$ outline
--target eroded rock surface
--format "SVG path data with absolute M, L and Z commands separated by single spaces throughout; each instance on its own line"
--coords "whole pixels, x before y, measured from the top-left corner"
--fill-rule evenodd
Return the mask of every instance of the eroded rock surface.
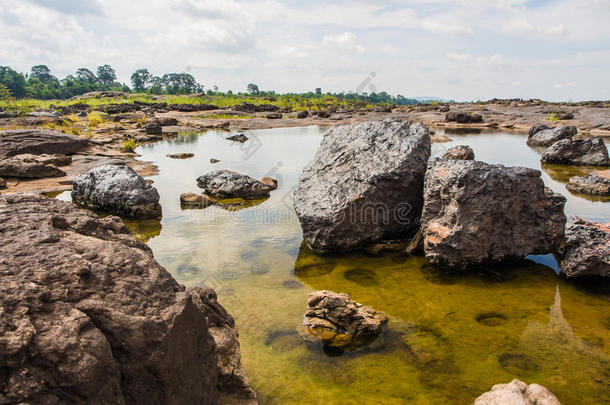
M 427 162 L 430 155 L 430 138 L 428 128 L 422 124 L 415 124 L 388 119 L 383 121 L 333 127 L 324 137 L 312 163 L 307 166 L 301 175 L 298 187 L 294 194 L 294 205 L 306 240 L 310 247 L 319 250 L 351 250 L 384 239 L 405 238 L 416 232 L 423 202 L 423 181 Z
M 610 160 L 607 147 L 601 137 L 595 137 L 587 140 L 571 140 L 567 139 L 556 142 L 544 151 L 540 160 L 544 163 L 575 165 L 610 166 Z
M 0 131 L 0 159 L 25 154 L 32 154 L 36 155 L 47 154 L 69 155 L 83 151 L 92 146 L 92 142 L 86 139 L 54 131 L 42 130 L 11 130 L 7 131 Z
M 567 225 L 565 233 L 565 239 L 558 251 L 558 255 L 560 259 L 560 266 L 562 273 L 569 277 L 589 276 L 593 275 L 605 277 L 610 277 L 610 223 L 593 223 L 577 217 Z
M 34 155 L 17 155 L 17 156 L 1 159 L 0 160 L 0 176 L 28 179 L 52 177 L 61 177 L 67 175 L 64 171 L 50 164 L 44 163 L 41 159 L 37 159 Z
M 520 380 L 516 379 L 508 384 L 499 384 L 492 387 L 491 391 L 483 394 L 475 400 L 474 405 L 561 405 L 559 401 L 549 390 L 542 386 L 537 384 L 532 384 L 528 385 Z
M 537 124 L 530 129 L 527 141 L 527 145 L 532 146 L 542 146 L 546 147 L 550 146 L 556 142 L 564 139 L 571 140 L 577 133 L 577 128 L 573 126 L 562 126 L 551 128 L 543 124 Z
M 480 263 L 501 261 L 512 258 L 522 258 L 530 254 L 550 253 L 558 247 L 562 240 L 566 219 L 564 213 L 565 197 L 554 193 L 543 185 L 539 170 L 517 167 L 507 167 L 474 161 L 432 159 L 429 164 L 425 179 L 424 196 L 425 200 L 422 217 L 425 256 L 432 264 L 461 268 Z
M 443 156 L 443 159 L 460 160 L 474 160 L 475 156 L 474 152 L 470 146 L 464 145 L 459 145 L 449 149 Z
M 188 294 L 155 259 L 146 245 L 135 240 L 117 217 L 102 218 L 73 204 L 35 195 L 11 195 L 0 197 L 0 272 L 3 278 L 0 287 L 0 404 L 160 404 L 218 404 L 218 379 L 216 345 L 208 328 L 207 316 L 212 327 L 219 327 L 218 314 L 225 315 L 210 295 Z M 197 300 L 208 300 L 204 306 Z
M 575 176 L 570 178 L 566 188 L 573 192 L 591 195 L 604 196 L 610 196 L 610 179 L 601 177 L 594 175 L 587 176 Z
M 219 199 L 232 198 L 254 199 L 268 197 L 270 192 L 275 188 L 260 181 L 246 175 L 227 170 L 216 170 L 199 177 L 197 180 L 198 187 L 204 189 L 207 194 Z
M 162 214 L 162 209 L 159 203 L 159 195 L 156 189 L 150 185 L 130 167 L 123 165 L 105 165 L 93 169 L 75 178 L 73 182 L 72 198 L 74 202 L 87 206 L 104 210 L 114 214 L 139 218 L 159 218 Z
M 309 294 L 308 301 L 308 306 L 303 323 L 312 339 L 322 341 L 329 346 L 344 350 L 353 350 L 369 344 L 378 337 L 389 320 L 385 315 L 350 299 L 347 294 L 340 294 L 330 291 L 323 290 Z

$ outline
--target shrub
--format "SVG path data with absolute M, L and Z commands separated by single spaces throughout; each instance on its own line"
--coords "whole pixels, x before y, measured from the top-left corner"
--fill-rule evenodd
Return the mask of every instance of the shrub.
M 96 127 L 104 121 L 104 119 L 101 114 L 96 112 L 91 112 L 93 113 L 88 114 L 88 118 L 89 126 L 94 127 Z
M 124 152 L 133 152 L 138 145 L 137 141 L 134 139 L 133 138 L 123 141 L 121 148 L 121 151 Z

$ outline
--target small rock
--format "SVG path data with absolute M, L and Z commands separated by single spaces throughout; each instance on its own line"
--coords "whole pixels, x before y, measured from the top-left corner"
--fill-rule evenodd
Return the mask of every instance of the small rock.
M 596 137 L 586 140 L 574 140 L 566 139 L 556 142 L 544 151 L 541 157 L 542 163 L 547 163 L 573 165 L 606 166 L 610 166 L 610 160 L 607 147 L 601 137 Z
M 236 198 L 251 199 L 268 197 L 272 187 L 246 175 L 227 170 L 217 170 L 201 176 L 197 180 L 198 186 L 206 191 L 210 195 L 216 198 L 222 199 L 227 198 Z
M 168 126 L 174 126 L 178 125 L 178 120 L 174 118 L 159 118 L 157 119 L 158 125 L 159 125 L 163 127 Z
M 277 189 L 278 185 L 278 184 L 277 180 L 270 177 L 264 177 L 259 181 L 262 183 L 272 188 L 270 189 L 273 190 Z
M 220 160 L 213 158 L 211 158 L 210 161 L 211 164 L 214 164 L 220 162 Z
M 570 140 L 577 134 L 577 130 L 575 126 L 561 126 L 553 128 L 550 128 L 543 124 L 537 124 L 530 129 L 528 138 L 526 142 L 528 146 L 542 146 L 547 147 L 552 145 L 556 142 L 566 139 Z
M 460 145 L 451 148 L 443 155 L 443 159 L 462 160 L 474 160 L 475 156 L 474 151 L 468 146 L 464 145 Z
M 163 134 L 163 130 L 161 125 L 155 124 L 151 124 L 146 127 L 146 134 L 149 135 L 161 135 Z
M 508 384 L 499 384 L 492 387 L 491 391 L 484 394 L 479 397 L 474 401 L 474 405 L 561 405 L 559 401 L 549 390 L 542 386 L 537 384 L 532 384 L 528 385 L 517 379 Z
M 559 265 L 563 274 L 569 277 L 578 277 L 591 275 L 595 275 L 605 277 L 610 277 L 610 223 L 596 223 L 587 221 L 580 218 L 576 217 L 573 222 L 569 223 L 566 228 L 564 241 L 558 250 L 558 255 L 560 259 Z
M 298 111 L 297 118 L 300 119 L 304 119 L 308 117 L 309 116 L 309 112 L 307 111 L 300 111 L 299 113 Z
M 330 118 L 331 114 L 330 112 L 326 111 L 319 111 L 317 115 L 318 115 L 319 118 Z
M 350 299 L 347 294 L 339 294 L 331 291 L 323 290 L 309 294 L 308 301 L 308 306 L 303 323 L 307 330 L 309 336 L 304 336 L 307 340 L 323 341 L 326 345 L 347 351 L 356 349 L 372 343 L 381 333 L 388 320 L 385 315 Z
M 471 115 L 463 112 L 448 112 L 445 116 L 445 121 L 448 122 L 467 123 L 471 122 Z
M 167 157 L 174 159 L 188 159 L 194 157 L 194 154 L 192 153 L 178 153 L 174 154 L 168 154 Z
M 206 208 L 214 204 L 214 201 L 210 199 L 210 198 L 203 194 L 191 193 L 184 193 L 180 195 L 180 201 L 182 205 L 194 208 L 202 208 L 200 209 Z
M 592 175 L 580 177 L 578 176 L 571 177 L 567 185 L 567 189 L 573 192 L 591 195 L 606 196 L 610 196 L 610 179 L 600 177 Z
M 115 214 L 139 218 L 157 218 L 162 216 L 162 209 L 159 203 L 160 198 L 156 189 L 150 185 L 130 167 L 122 165 L 105 165 L 93 169 L 76 177 L 73 183 L 72 198 L 74 202 L 84 205 L 105 210 Z
M 470 113 L 470 122 L 476 123 L 483 122 L 483 116 L 479 113 L 474 112 L 476 113 Z
M 241 133 L 225 138 L 228 140 L 229 140 L 242 143 L 246 142 L 249 139 L 245 134 Z
M 272 114 L 267 114 L 266 117 L 268 119 L 282 119 L 283 116 L 282 113 L 270 113 Z

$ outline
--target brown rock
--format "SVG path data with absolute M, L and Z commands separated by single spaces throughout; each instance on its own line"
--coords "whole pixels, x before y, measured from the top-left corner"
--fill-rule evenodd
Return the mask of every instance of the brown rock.
M 587 176 L 575 176 L 570 178 L 566 187 L 570 191 L 583 194 L 603 196 L 610 196 L 610 179 L 600 177 L 593 175 Z
M 580 218 L 576 217 L 573 222 L 569 223 L 566 228 L 564 241 L 558 250 L 559 263 L 562 273 L 569 277 L 594 276 L 610 277 L 610 223 L 596 223 L 587 221 Z
M 163 130 L 161 125 L 155 124 L 151 124 L 146 127 L 146 134 L 151 135 L 161 135 L 163 134 Z
M 0 189 L 2 188 L 6 188 L 7 185 L 6 180 L 0 177 Z
M 23 154 L 32 154 L 36 155 L 45 154 L 51 154 L 70 155 L 84 150 L 94 145 L 92 142 L 86 139 L 54 131 L 40 130 L 10 130 L 8 131 L 0 131 L 0 159 Z
M 175 154 L 168 154 L 167 157 L 174 159 L 188 159 L 194 157 L 194 154 L 192 153 L 179 153 Z
M 33 178 L 62 177 L 66 175 L 66 173 L 54 166 L 43 163 L 33 155 L 18 155 L 18 156 L 2 159 L 0 159 L 0 176 L 10 177 L 25 178 L 29 179 Z
M 206 208 L 209 206 L 214 204 L 214 201 L 210 199 L 210 198 L 203 194 L 191 193 L 184 193 L 180 195 L 180 201 L 182 205 L 192 208 Z
M 474 151 L 468 146 L 464 145 L 460 145 L 451 148 L 443 155 L 443 159 L 460 160 L 474 160 L 475 156 Z
M 277 180 L 270 177 L 264 177 L 259 181 L 262 183 L 272 188 L 270 189 L 273 190 L 277 189 L 278 184 Z

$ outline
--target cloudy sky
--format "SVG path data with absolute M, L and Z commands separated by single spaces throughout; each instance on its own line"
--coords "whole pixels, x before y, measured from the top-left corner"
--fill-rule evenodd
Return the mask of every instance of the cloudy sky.
M 128 82 L 133 70 L 145 67 L 155 74 L 170 72 L 189 72 L 208 88 L 216 85 L 222 90 L 244 91 L 248 82 L 257 83 L 261 89 L 281 91 L 308 91 L 320 86 L 325 91 L 385 91 L 406 96 L 431 96 L 461 100 L 473 100 L 503 97 L 541 98 L 558 101 L 573 100 L 610 99 L 610 0 L 414 0 L 408 1 L 240 0 L 0 0 L 0 63 L 25 72 L 34 64 L 47 64 L 57 76 L 63 77 L 81 67 L 93 68 L 106 62 L 116 68 L 120 81 Z

